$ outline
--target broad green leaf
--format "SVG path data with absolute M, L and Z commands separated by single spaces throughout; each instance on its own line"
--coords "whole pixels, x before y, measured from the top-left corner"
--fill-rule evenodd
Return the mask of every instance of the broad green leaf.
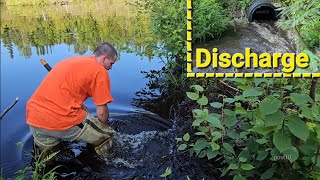
M 263 94 L 263 89 L 261 88 L 251 88 L 253 89 L 248 89 L 243 92 L 243 96 L 248 97 L 254 97 L 259 96 Z
M 290 131 L 297 137 L 303 140 L 304 141 L 306 141 L 309 136 L 309 131 L 308 127 L 305 122 L 300 119 L 299 117 L 295 116 L 291 115 L 293 116 L 289 116 L 288 119 L 287 125 Z
M 202 138 L 201 138 L 197 140 L 193 148 L 198 154 L 202 149 L 203 149 L 209 146 L 209 145 L 206 139 Z
M 290 148 L 283 152 L 283 156 L 284 154 L 287 158 L 287 161 L 288 159 L 291 163 L 297 160 L 299 156 L 299 152 L 298 151 L 295 147 L 291 146 Z
M 292 90 L 293 86 L 291 85 L 287 85 L 281 88 L 284 88 L 282 89 Z
M 220 108 L 224 105 L 222 103 L 216 102 L 212 102 L 214 103 L 210 103 L 210 106 L 214 108 Z
M 318 106 L 314 104 L 312 108 L 312 113 L 313 117 L 316 117 L 320 115 L 320 111 L 318 110 L 320 110 L 320 106 Z
M 293 161 L 292 168 L 295 170 L 297 170 L 301 168 L 302 167 L 298 164 L 300 163 L 294 162 Z
M 310 122 L 306 122 L 307 127 L 308 125 L 309 130 L 314 131 L 314 128 L 318 126 L 317 124 Z
M 257 158 L 255 158 L 259 161 L 263 161 L 268 155 L 268 152 L 266 151 L 261 151 L 260 153 L 259 151 Z
M 207 97 L 203 96 L 197 100 L 197 103 L 200 105 L 207 105 L 208 103 L 208 101 Z
M 190 140 L 190 136 L 189 133 L 185 133 L 187 134 L 184 134 L 183 139 L 185 141 L 189 141 Z
M 242 162 L 246 162 L 247 160 L 247 158 L 241 157 L 239 157 L 239 161 Z
M 212 142 L 210 143 L 212 151 L 215 151 L 220 149 L 220 146 L 214 142 Z
M 241 105 L 241 103 L 235 103 L 235 107 L 236 105 L 235 110 L 236 114 L 239 114 L 248 115 L 248 111 L 244 109 Z
M 202 86 L 198 85 L 192 85 L 191 87 L 195 89 L 196 91 L 200 92 L 204 91 L 204 88 Z
M 236 124 L 236 119 L 237 121 L 236 116 L 230 116 L 226 118 L 224 122 L 224 125 L 228 127 L 232 126 Z
M 236 116 L 235 111 L 233 111 L 229 109 L 224 109 L 223 111 L 226 115 L 231 116 Z
M 238 157 L 242 157 L 248 159 L 252 157 L 252 154 L 251 156 L 248 150 L 243 150 L 239 153 Z
M 255 86 L 257 86 L 261 83 L 263 82 L 267 82 L 269 81 L 265 78 L 254 78 Z
M 216 113 L 211 113 L 207 116 L 212 116 L 217 118 L 220 119 L 221 117 L 221 115 Z
M 271 126 L 275 126 L 280 125 L 282 124 L 285 117 L 284 113 L 281 111 L 279 110 L 275 112 L 275 113 L 267 115 L 264 117 L 265 123 L 265 125 L 266 127 Z
M 235 101 L 246 101 L 247 100 L 246 97 L 242 96 L 244 95 L 238 95 L 240 96 L 236 96 L 234 97 Z
M 294 93 L 290 93 L 291 100 L 298 105 L 300 105 L 308 103 L 313 103 L 313 101 L 310 96 L 309 96 L 305 94 Z
M 274 167 L 272 167 L 270 168 L 264 172 L 261 176 L 261 179 L 263 180 L 267 179 L 271 179 L 273 176 L 276 168 Z
M 259 144 L 255 142 L 254 138 L 252 137 L 250 137 L 250 138 L 246 140 L 246 144 L 247 148 L 250 153 L 253 153 L 257 151 L 259 147 Z
M 206 150 L 202 150 L 198 155 L 199 158 L 203 158 L 207 155 L 207 151 Z
M 227 169 L 231 170 L 235 170 L 239 168 L 236 164 L 230 164 Z
M 224 168 L 220 176 L 221 177 L 225 176 L 226 174 L 229 170 L 228 168 Z
M 241 136 L 237 133 L 231 130 L 228 130 L 227 133 L 228 137 L 232 138 L 233 139 L 239 139 L 240 137 Z
M 180 150 L 181 151 L 186 149 L 187 147 L 187 145 L 185 144 L 181 144 L 180 146 L 179 144 L 178 150 Z
M 215 141 L 221 138 L 222 136 L 222 135 L 219 131 L 215 131 L 211 133 L 212 138 L 213 136 L 212 141 Z
M 239 128 L 241 128 L 241 130 L 245 130 L 240 133 L 243 133 L 248 130 L 251 130 L 253 126 L 249 124 L 239 124 Z
M 195 133 L 195 135 L 205 135 L 207 133 L 203 132 L 199 132 Z
M 260 139 L 257 139 L 256 142 L 260 144 L 265 144 L 269 141 L 266 139 L 262 139 L 264 138 Z
M 211 123 L 212 126 L 218 128 L 223 129 L 223 127 L 220 120 L 216 117 L 211 115 L 209 115 L 207 119 L 208 122 Z
M 228 143 L 223 143 L 223 147 L 228 151 L 235 155 L 235 152 L 232 146 Z
M 208 150 L 207 152 L 207 156 L 208 160 L 209 160 L 216 157 L 218 155 L 218 151 L 212 151 Z
M 194 109 L 193 112 L 195 115 L 197 117 L 202 119 L 206 117 L 206 112 L 204 108 L 204 110 L 198 109 Z
M 237 174 L 239 175 L 235 175 L 233 178 L 233 180 L 245 180 L 247 179 L 242 176 L 243 175 Z
M 250 170 L 255 169 L 253 168 L 255 167 L 250 164 L 241 164 L 240 168 L 241 166 L 241 169 L 246 170 Z
M 192 100 L 197 100 L 199 98 L 199 94 L 198 93 L 190 92 L 185 93 L 188 95 L 186 96 Z
M 313 116 L 312 109 L 308 107 L 303 105 L 301 108 L 301 114 L 302 116 L 307 118 L 308 119 L 314 120 L 316 118 Z
M 200 131 L 205 133 L 209 131 L 209 129 L 207 127 L 201 126 L 197 129 Z
M 281 156 L 282 155 L 278 149 L 277 148 L 273 148 L 270 153 L 272 157 L 273 158 L 277 156 Z
M 312 157 L 304 157 L 303 160 L 304 165 L 308 166 L 312 164 L 313 162 L 312 161 Z
M 320 126 L 318 126 L 314 128 L 316 134 L 318 135 L 316 137 L 319 141 L 320 139 Z
M 231 103 L 235 102 L 235 99 L 233 98 L 224 98 L 223 101 L 227 103 Z
M 197 119 L 193 121 L 192 126 L 200 126 L 200 124 L 205 120 L 201 119 Z
M 266 135 L 273 131 L 277 130 L 279 128 L 276 126 L 272 126 L 268 127 L 255 127 L 254 126 L 253 131 L 263 135 Z
M 265 116 L 265 115 L 272 114 L 278 111 L 281 106 L 281 101 L 276 98 L 272 96 L 268 96 L 262 100 L 259 106 L 259 107 L 261 114 Z
M 290 148 L 291 146 L 291 140 L 290 136 L 286 135 L 288 134 L 283 134 L 283 133 L 278 131 L 273 134 L 273 142 L 276 147 L 280 152 L 281 153 Z
M 312 164 L 313 162 L 316 166 L 320 168 L 320 156 L 317 156 L 317 164 L 316 162 L 316 156 L 314 156 L 310 159 L 312 160 Z M 315 163 L 316 163 L 316 164 L 315 164 Z

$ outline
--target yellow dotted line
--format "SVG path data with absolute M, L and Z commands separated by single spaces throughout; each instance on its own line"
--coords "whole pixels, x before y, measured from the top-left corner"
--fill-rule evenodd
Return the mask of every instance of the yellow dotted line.
M 187 70 L 188 74 L 191 72 L 192 72 L 192 0 L 187 0 Z M 200 74 L 196 76 L 199 77 L 204 77 L 204 74 Z M 186 76 L 189 77 L 188 75 Z M 195 78 L 195 75 L 194 76 Z
M 294 73 L 290 74 L 286 73 L 187 73 L 187 77 L 207 77 L 205 78 L 215 77 L 220 78 L 218 77 L 225 78 L 231 78 L 235 77 L 242 78 L 244 77 L 249 78 L 253 77 L 260 78 L 303 78 L 320 78 L 320 73 Z

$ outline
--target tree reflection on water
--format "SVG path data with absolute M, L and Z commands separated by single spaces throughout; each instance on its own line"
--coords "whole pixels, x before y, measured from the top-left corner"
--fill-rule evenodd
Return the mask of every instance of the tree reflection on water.
M 170 118 L 171 114 L 172 108 L 174 108 L 177 103 L 180 102 L 182 97 L 177 93 L 177 91 L 168 87 L 167 86 L 163 77 L 163 72 L 165 71 L 165 67 L 164 67 L 160 70 L 150 70 L 149 72 L 143 71 L 141 73 L 145 74 L 145 78 L 148 78 L 149 80 L 145 88 L 135 93 L 136 97 L 137 98 L 133 98 L 132 104 L 137 107 L 139 107 L 152 112 L 164 118 Z
M 1 37 L 3 45 L 8 49 L 11 58 L 13 59 L 13 45 L 16 46 L 21 54 L 28 58 L 32 55 L 32 47 L 36 48 L 37 55 L 43 55 L 52 53 L 51 48 L 57 44 L 65 44 L 74 46 L 74 53 L 83 54 L 89 50 L 93 51 L 96 45 L 103 41 L 107 41 L 117 46 L 117 49 L 133 52 L 141 52 L 146 41 L 152 39 L 148 26 L 149 19 L 147 15 L 143 15 L 136 13 L 134 7 L 127 5 L 124 0 L 114 2 L 98 0 L 93 2 L 87 1 L 83 3 L 53 6 L 1 6 Z M 32 11 L 30 14 L 30 7 Z

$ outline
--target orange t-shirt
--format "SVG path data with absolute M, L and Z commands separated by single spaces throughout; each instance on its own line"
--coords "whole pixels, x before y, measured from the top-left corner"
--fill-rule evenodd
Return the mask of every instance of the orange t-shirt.
M 82 57 L 72 57 L 64 60 L 56 64 L 56 65 L 48 74 L 34 93 L 27 103 L 26 110 L 26 114 L 27 124 L 37 127 L 49 130 L 64 130 L 70 128 L 75 125 L 80 124 L 84 119 L 87 113 L 80 107 L 87 98 L 92 97 L 95 105 L 103 105 L 109 102 L 113 101 L 110 91 L 110 79 L 107 70 L 91 56 L 84 56 Z

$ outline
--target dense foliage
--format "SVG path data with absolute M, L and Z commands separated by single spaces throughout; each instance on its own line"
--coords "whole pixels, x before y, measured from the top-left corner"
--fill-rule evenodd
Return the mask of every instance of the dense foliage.
M 188 149 L 191 154 L 203 158 L 213 159 L 217 162 L 222 162 L 226 168 L 221 168 L 222 176 L 230 176 L 234 179 L 301 179 L 305 178 L 316 179 L 320 178 L 320 88 L 317 88 L 318 79 L 259 79 L 248 78 L 244 79 L 232 79 L 230 83 L 236 87 L 236 96 L 231 96 L 227 92 L 216 94 L 205 86 L 195 85 L 191 86 L 193 91 L 187 92 L 188 98 L 197 102 L 198 106 L 192 112 L 195 119 L 192 124 L 195 133 L 187 133 L 181 138 L 176 138 L 180 143 L 178 149 L 182 151 Z M 309 56 L 311 60 L 311 71 L 318 72 L 319 66 L 319 34 L 320 30 L 319 11 L 319 4 L 314 1 L 300 1 L 289 2 L 282 9 L 282 14 L 286 15 L 286 19 L 279 23 L 281 27 L 296 31 L 301 47 Z M 208 100 L 207 95 L 214 93 L 216 98 Z
M 236 179 L 255 178 L 268 179 L 272 178 L 283 179 L 301 178 L 306 177 L 315 179 L 320 176 L 320 101 L 311 99 L 305 92 L 305 88 L 301 80 L 279 79 L 260 79 L 234 79 L 240 93 L 233 97 L 228 97 L 224 94 L 218 94 L 220 98 L 213 102 L 209 102 L 206 95 L 210 91 L 198 85 L 191 86 L 194 88 L 194 92 L 187 92 L 187 96 L 192 100 L 197 101 L 199 107 L 193 110 L 194 118 L 192 125 L 196 130 L 191 141 L 189 133 L 185 134 L 182 139 L 178 139 L 181 143 L 178 149 L 185 150 L 189 145 L 191 153 L 201 158 L 205 157 L 209 159 L 219 157 L 223 157 L 223 162 L 226 166 L 222 170 L 222 176 L 229 175 Z M 320 95 L 319 89 L 316 95 Z
M 282 10 L 281 14 L 287 18 L 285 21 L 280 24 L 280 26 L 286 29 L 292 29 L 297 28 L 303 39 L 307 44 L 309 47 L 314 48 L 319 48 L 320 46 L 320 13 L 319 8 L 320 10 L 320 5 L 319 1 L 305 0 L 306 1 L 299 0 L 297 1 L 287 2 L 289 6 L 284 6 L 284 7 L 280 9 Z
M 156 55 L 164 56 L 171 62 L 164 74 L 169 83 L 174 79 L 173 87 L 180 90 L 184 87 L 191 85 L 193 91 L 187 92 L 188 97 L 199 105 L 192 111 L 194 119 L 192 125 L 193 129 L 182 137 L 177 139 L 179 143 L 178 149 L 182 151 L 188 150 L 191 154 L 203 158 L 213 159 L 224 164 L 225 168 L 221 169 L 222 176 L 230 176 L 236 179 L 255 178 L 268 179 L 301 178 L 306 177 L 314 179 L 320 177 L 320 124 L 319 101 L 320 91 L 317 87 L 317 81 L 308 79 L 234 79 L 229 83 L 237 88 L 237 94 L 231 97 L 229 93 L 220 93 L 212 92 L 210 86 L 214 86 L 216 81 L 202 81 L 185 78 L 183 65 L 186 59 L 185 54 L 186 20 L 186 2 L 182 1 L 147 1 L 146 6 L 151 13 L 151 19 L 153 30 L 163 46 Z M 209 40 L 209 38 L 216 38 L 232 24 L 231 17 L 223 8 L 235 9 L 240 6 L 244 10 L 248 5 L 248 1 L 232 1 L 233 4 L 223 1 L 193 1 L 193 41 Z M 283 9 L 283 13 L 289 15 L 282 22 L 281 27 L 288 29 L 296 29 L 301 35 L 301 39 L 307 44 L 306 51 L 311 58 L 313 70 L 317 70 L 319 34 L 318 5 L 315 1 L 300 1 L 289 2 Z M 180 73 L 171 73 L 181 65 Z M 209 95 L 218 98 L 208 99 Z M 166 4 L 170 4 L 169 8 Z

